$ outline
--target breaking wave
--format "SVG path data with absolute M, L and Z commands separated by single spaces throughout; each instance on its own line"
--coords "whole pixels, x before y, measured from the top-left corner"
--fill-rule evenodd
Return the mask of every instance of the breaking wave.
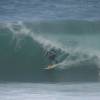
M 17 22 L 4 22 L 0 23 L 0 80 L 3 81 L 55 81 L 97 81 L 99 78 L 99 61 L 100 55 L 99 51 L 100 47 L 99 46 L 99 42 L 100 22 L 79 21 L 55 21 L 27 22 L 23 22 L 19 21 Z M 48 66 L 49 62 L 48 58 L 45 55 L 46 52 L 53 48 L 55 49 L 57 53 L 57 57 L 56 58 L 59 63 L 57 65 L 55 69 L 49 70 L 44 70 L 44 68 Z

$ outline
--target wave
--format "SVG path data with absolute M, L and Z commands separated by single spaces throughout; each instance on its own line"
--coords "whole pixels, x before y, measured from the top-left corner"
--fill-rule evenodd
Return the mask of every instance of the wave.
M 87 44 L 86 45 L 84 41 L 80 39 L 83 38 L 83 34 L 88 36 L 89 37 L 93 37 L 92 34 L 97 33 L 99 36 L 99 30 L 100 30 L 99 26 L 99 22 L 78 21 L 62 21 L 34 22 L 23 22 L 19 21 L 17 22 L 6 22 L 0 23 L 0 52 L 0 80 L 3 81 L 34 81 L 32 82 L 39 81 L 68 81 L 97 81 L 99 77 L 99 50 L 97 46 L 92 47 L 89 43 L 94 42 L 90 38 Z M 45 52 L 46 52 L 52 48 L 56 50 L 57 54 L 56 58 L 59 63 L 57 67 L 55 69 L 51 70 L 44 70 L 43 68 L 47 67 L 49 63 L 49 59 L 45 56 Z
M 65 34 L 79 34 L 77 35 L 81 34 L 79 35 L 84 34 L 98 34 L 100 31 L 100 26 L 99 28 L 100 24 L 100 21 L 94 21 L 80 20 L 50 20 L 48 21 L 37 21 L 33 23 L 31 22 L 26 22 L 27 26 L 27 27 L 31 28 L 34 32 L 38 33 L 40 32 L 44 33 L 57 34 L 62 34 L 60 33 Z

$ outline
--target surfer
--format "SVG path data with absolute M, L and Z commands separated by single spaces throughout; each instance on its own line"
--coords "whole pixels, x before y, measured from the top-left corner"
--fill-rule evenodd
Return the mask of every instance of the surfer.
M 57 64 L 58 63 L 56 59 L 57 55 L 57 51 L 54 49 L 50 49 L 52 50 L 47 51 L 46 56 L 47 56 L 49 60 L 52 64 L 55 63 Z

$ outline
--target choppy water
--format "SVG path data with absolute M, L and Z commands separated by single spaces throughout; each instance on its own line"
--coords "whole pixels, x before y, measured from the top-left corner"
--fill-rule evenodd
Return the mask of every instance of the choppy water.
M 27 0 L 29 1 L 25 0 L 1 0 L 0 3 L 0 20 L 40 20 L 45 19 L 43 20 L 48 19 L 46 20 L 51 19 L 53 20 L 58 19 L 76 19 L 81 20 L 85 19 L 90 20 L 96 20 L 100 19 L 99 17 L 100 15 L 100 1 L 98 0 Z
M 73 100 L 89 100 L 89 99 L 94 100 L 96 100 L 94 99 L 99 100 L 100 96 L 100 85 L 99 83 L 95 83 L 79 84 L 74 84 L 70 83 L 72 84 L 67 83 L 65 84 L 66 83 L 56 84 L 43 84 L 45 83 L 41 84 L 37 83 L 38 84 L 32 83 L 7 83 L 5 84 L 0 84 L 0 99 L 5 100 L 23 100 L 21 99 L 28 100 L 34 100 L 32 99 L 39 100 L 59 100 L 63 99 L 64 100 L 68 99 Z

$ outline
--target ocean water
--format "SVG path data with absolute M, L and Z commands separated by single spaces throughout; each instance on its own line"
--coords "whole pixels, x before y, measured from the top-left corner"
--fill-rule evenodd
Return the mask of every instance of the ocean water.
M 99 46 L 100 40 L 100 1 L 98 0 L 6 0 L 1 0 L 0 3 L 0 100 L 23 100 L 21 99 L 30 100 L 59 100 L 63 99 L 64 100 L 68 99 L 73 100 L 99 100 L 100 98 L 100 68 L 100 44 Z M 56 59 L 58 63 L 54 69 L 48 70 L 43 69 L 51 63 L 45 55 L 47 51 L 52 49 L 52 48 L 56 50 L 57 54 Z
M 0 99 L 5 100 L 23 100 L 21 99 L 28 100 L 34 100 L 32 99 L 37 100 L 62 100 L 60 99 L 67 100 L 65 99 L 72 100 L 87 100 L 91 99 L 92 100 L 96 100 L 94 99 L 99 100 L 100 98 L 100 84 L 98 83 L 90 83 L 80 84 L 64 83 L 55 84 L 35 83 L 8 83 L 10 84 L 6 83 L 2 83 L 4 84 L 0 84 Z

